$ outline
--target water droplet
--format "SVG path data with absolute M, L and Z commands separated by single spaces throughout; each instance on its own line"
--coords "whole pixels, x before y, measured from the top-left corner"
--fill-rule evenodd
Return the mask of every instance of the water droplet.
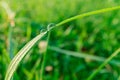
M 48 23 L 47 30 L 47 31 L 51 30 L 55 25 L 54 23 L 50 23 L 49 25 Z
M 41 32 L 39 33 L 43 33 L 48 30 L 44 29 L 43 29 L 39 31 Z

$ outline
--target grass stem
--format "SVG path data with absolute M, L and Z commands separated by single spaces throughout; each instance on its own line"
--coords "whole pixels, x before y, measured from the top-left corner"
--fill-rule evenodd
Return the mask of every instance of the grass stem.
M 50 37 L 50 33 L 52 32 L 48 31 L 47 43 L 45 53 L 43 55 L 43 61 L 41 65 L 41 66 L 40 79 L 41 80 L 43 80 L 44 70 L 45 65 L 46 61 L 46 58 L 48 46 Z
M 92 80 L 101 69 L 109 62 L 117 55 L 118 55 L 119 51 L 120 53 L 120 48 L 118 49 L 109 57 L 107 57 L 109 58 L 105 60 L 98 68 L 99 69 L 97 69 L 86 79 L 88 80 Z

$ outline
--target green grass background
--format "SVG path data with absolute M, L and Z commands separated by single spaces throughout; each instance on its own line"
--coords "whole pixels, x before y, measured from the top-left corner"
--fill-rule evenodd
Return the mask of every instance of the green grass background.
M 16 15 L 14 21 L 15 19 L 15 27 L 13 27 L 12 34 L 12 53 L 15 55 L 24 45 L 38 34 L 39 34 L 41 29 L 45 28 L 49 23 L 55 23 L 55 24 L 65 19 L 76 15 L 79 14 L 104 8 L 116 6 L 120 5 L 120 1 L 118 0 L 63 0 L 11 0 L 3 0 L 7 2 L 10 8 Z M 120 47 L 120 10 L 116 10 L 116 11 L 109 12 L 102 14 L 87 17 L 70 22 L 62 26 L 55 28 L 51 33 L 49 42 L 49 46 L 55 46 L 63 49 L 77 52 L 81 52 L 89 55 L 93 55 L 107 58 L 108 57 L 118 48 Z M 79 58 L 66 55 L 62 54 L 59 54 L 59 52 L 48 50 L 47 55 L 45 67 L 49 66 L 49 65 L 53 67 L 53 70 L 49 72 L 44 70 L 44 80 L 85 80 L 94 70 L 98 68 L 101 63 L 101 62 L 90 60 L 86 58 Z M 39 80 L 40 78 L 40 74 L 42 59 L 42 55 L 38 47 L 39 42 L 36 46 L 29 51 L 29 53 L 22 61 L 13 77 L 14 80 L 20 80 L 24 78 L 24 80 Z M 4 79 L 8 64 L 10 63 L 10 58 L 8 50 L 9 26 L 10 28 L 8 17 L 5 10 L 0 5 L 0 80 Z M 93 80 L 117 80 L 120 75 L 120 66 L 118 66 L 111 64 L 107 64 L 96 76 Z M 120 61 L 120 55 L 118 55 L 113 59 L 119 61 Z M 46 37 L 44 37 L 43 40 L 46 40 Z

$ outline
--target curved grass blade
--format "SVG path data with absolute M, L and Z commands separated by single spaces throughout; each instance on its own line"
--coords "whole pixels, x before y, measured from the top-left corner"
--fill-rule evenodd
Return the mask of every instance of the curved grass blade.
M 36 42 L 44 36 L 47 32 L 47 31 L 40 34 L 33 39 L 24 46 L 17 54 L 12 60 L 8 68 L 6 75 L 5 80 L 10 80 L 16 69 L 18 65 L 23 58 L 29 50 L 33 47 Z
M 109 62 L 117 55 L 118 55 L 119 52 L 120 54 L 120 48 L 118 49 L 109 57 L 97 68 L 99 69 L 97 69 L 89 76 L 87 80 L 92 80 L 93 78 L 94 77 L 95 77 L 98 72 Z
M 115 6 L 117 7 L 107 8 L 106 8 L 94 11 L 89 12 L 79 15 L 69 18 L 57 24 L 56 26 L 61 26 L 61 25 L 71 21 L 76 20 L 76 19 L 85 17 L 93 15 L 107 12 L 115 10 L 120 9 L 120 6 Z
M 12 60 L 13 61 L 11 61 L 6 74 L 5 79 L 6 80 L 10 80 L 12 76 L 17 68 L 18 65 L 23 58 L 29 50 L 33 47 L 35 43 L 49 31 L 58 26 L 60 26 L 68 22 L 81 18 L 92 15 L 103 13 L 115 10 L 120 9 L 120 6 L 116 6 L 118 7 L 107 8 L 103 9 L 90 12 L 78 15 L 67 19 L 62 21 L 62 22 L 59 23 L 54 26 L 49 28 L 49 30 L 48 30 L 43 33 L 39 35 L 33 39 L 22 48 Z

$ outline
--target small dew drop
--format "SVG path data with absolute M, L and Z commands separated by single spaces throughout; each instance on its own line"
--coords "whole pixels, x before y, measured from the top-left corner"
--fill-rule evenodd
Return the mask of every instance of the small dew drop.
M 51 31 L 49 30 L 51 29 L 56 25 L 54 23 L 50 23 L 49 25 L 48 23 L 47 30 L 47 31 Z
M 40 30 L 40 33 L 43 33 L 47 31 L 49 31 L 56 25 L 54 23 L 50 23 L 50 25 L 49 23 L 46 29 L 45 28 Z
M 40 30 L 40 33 L 44 33 L 46 30 L 47 29 L 44 29 Z

